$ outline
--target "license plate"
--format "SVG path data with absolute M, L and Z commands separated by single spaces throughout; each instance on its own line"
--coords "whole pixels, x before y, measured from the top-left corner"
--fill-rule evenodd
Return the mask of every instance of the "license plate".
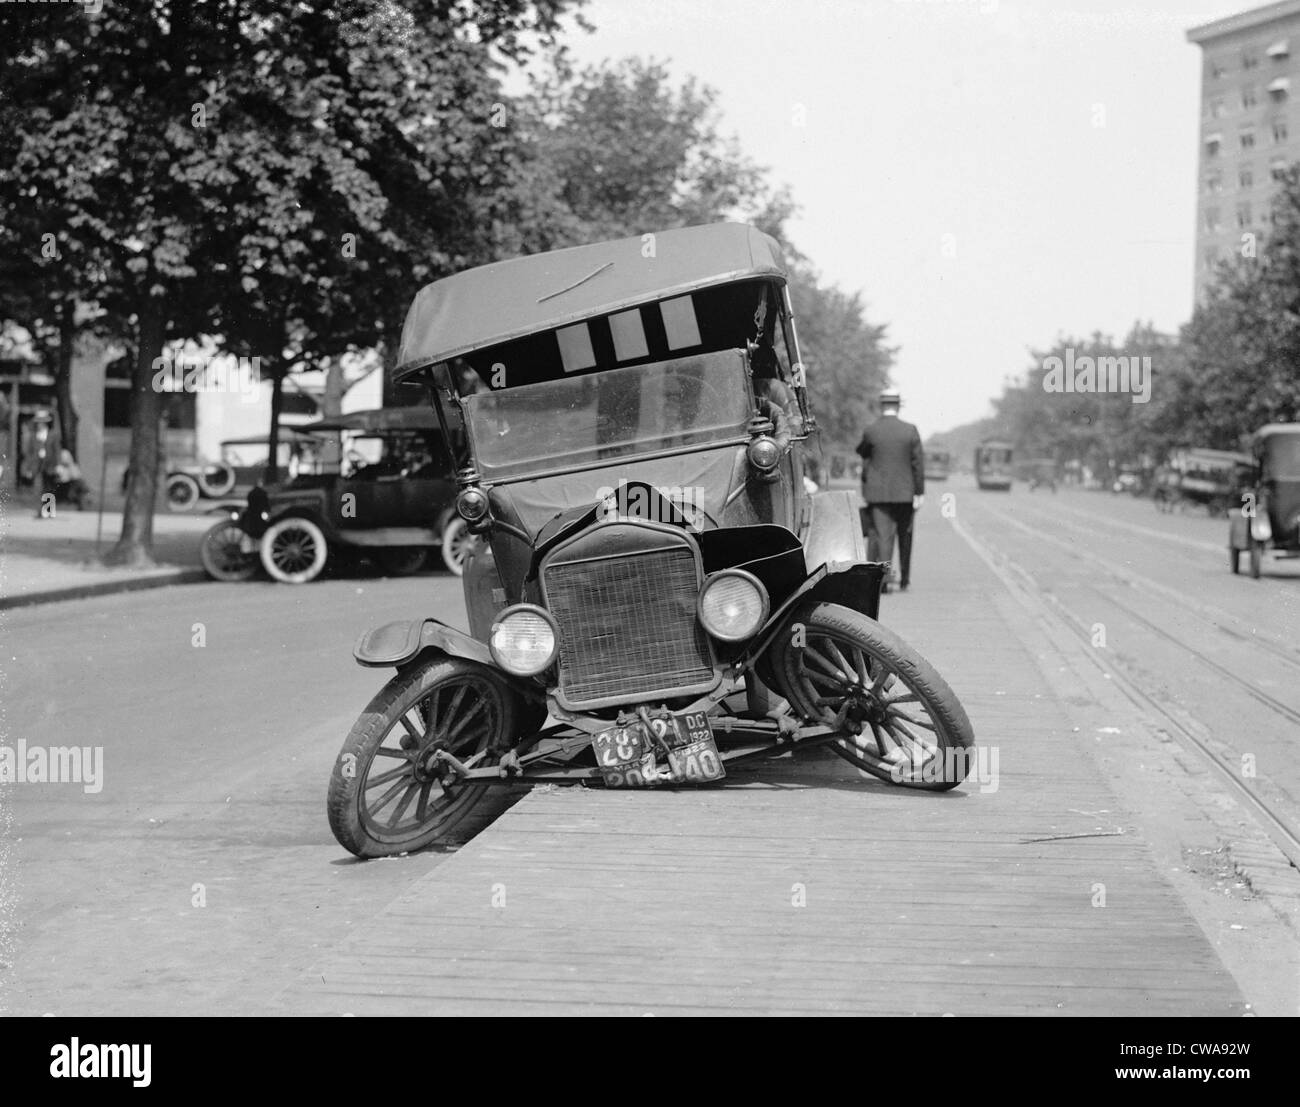
M 605 730 L 593 737 L 593 749 L 605 783 L 610 787 L 641 787 L 664 783 L 703 783 L 723 778 L 725 771 L 706 712 L 693 712 L 677 715 L 661 713 L 650 718 L 653 735 L 641 720 Z

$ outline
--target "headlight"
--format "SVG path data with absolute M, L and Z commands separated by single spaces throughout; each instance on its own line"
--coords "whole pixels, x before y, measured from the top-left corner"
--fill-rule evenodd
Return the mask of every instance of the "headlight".
M 774 439 L 766 435 L 762 435 L 751 440 L 747 447 L 747 454 L 750 465 L 762 475 L 769 475 L 775 470 L 781 459 L 781 449 Z
M 732 569 L 713 574 L 705 583 L 698 600 L 697 611 L 701 622 L 709 634 L 722 641 L 737 642 L 750 638 L 761 628 L 768 614 L 769 600 L 766 590 L 756 577 L 745 571 Z
M 505 609 L 494 621 L 490 636 L 490 650 L 493 657 L 502 668 L 515 675 L 530 676 L 542 672 L 552 664 L 556 656 L 558 638 L 555 625 L 549 613 L 535 605 L 523 604 Z
M 458 514 L 469 523 L 475 523 L 480 521 L 488 514 L 489 504 L 487 495 L 479 487 L 469 487 L 462 490 L 457 496 L 456 507 Z

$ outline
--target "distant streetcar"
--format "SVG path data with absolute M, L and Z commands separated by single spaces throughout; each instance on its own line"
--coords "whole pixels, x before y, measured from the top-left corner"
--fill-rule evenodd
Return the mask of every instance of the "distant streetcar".
M 1013 445 L 1005 441 L 991 439 L 981 443 L 975 451 L 975 474 L 978 487 L 983 490 L 993 490 L 1010 491 L 1012 484 Z

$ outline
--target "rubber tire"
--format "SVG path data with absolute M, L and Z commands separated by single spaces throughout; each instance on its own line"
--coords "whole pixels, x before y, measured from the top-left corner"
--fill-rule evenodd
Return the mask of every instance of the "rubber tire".
M 974 744 L 973 728 L 965 711 L 955 694 L 930 663 L 910 647 L 897 635 L 866 615 L 840 605 L 824 603 L 804 604 L 792 617 L 790 621 L 803 623 L 811 636 L 815 627 L 823 626 L 868 642 L 873 652 L 886 659 L 891 670 L 924 701 L 931 720 L 943 728 L 945 744 L 957 748 L 971 748 Z M 802 683 L 796 676 L 798 651 L 791 646 L 792 635 L 783 632 L 778 635 L 772 650 L 771 663 L 779 692 L 786 698 L 795 713 L 807 719 L 818 719 L 819 708 L 805 699 Z M 835 752 L 865 771 L 898 787 L 930 791 L 947 791 L 960 783 L 961 779 L 934 781 L 895 781 L 885 769 L 847 755 L 837 747 L 832 746 Z
M 238 568 L 231 568 L 218 557 L 216 538 L 224 535 L 229 539 L 233 539 L 231 532 L 242 536 L 243 532 L 233 520 L 227 519 L 216 524 L 203 535 L 200 544 L 200 554 L 203 568 L 212 579 L 225 582 L 243 581 L 251 578 L 257 572 L 259 561 L 256 553 L 243 554 Z
M 327 796 L 327 813 L 331 830 L 338 842 L 356 856 L 367 859 L 407 853 L 425 848 L 454 830 L 486 796 L 490 785 L 474 786 L 452 819 L 397 842 L 387 842 L 374 838 L 362 824 L 357 801 L 376 751 L 396 721 L 439 683 L 455 675 L 469 673 L 487 678 L 499 688 L 502 716 L 499 739 L 517 735 L 519 697 L 500 680 L 492 669 L 471 661 L 428 652 L 416 662 L 398 671 L 367 705 L 345 739 L 332 769 Z M 344 771 L 349 762 L 353 768 L 350 775 Z
M 465 564 L 473 537 L 468 534 L 468 523 L 458 515 L 452 515 L 443 530 L 440 551 L 444 565 L 454 575 L 463 577 Z M 457 543 L 461 542 L 459 559 L 452 552 Z
M 391 547 L 376 552 L 374 557 L 384 575 L 397 577 L 413 575 L 423 568 L 427 560 L 428 549 L 424 547 Z
M 1255 580 L 1260 579 L 1262 566 L 1262 555 L 1263 549 L 1262 544 L 1251 536 L 1249 550 L 1250 577 Z
M 196 480 L 191 476 L 180 473 L 172 473 L 166 479 L 164 488 L 169 511 L 187 512 L 193 509 L 200 497 L 200 489 Z
M 204 495 L 209 498 L 216 499 L 229 494 L 235 486 L 236 480 L 236 475 L 233 468 L 223 462 L 214 462 L 200 468 L 197 475 L 197 482 Z M 215 480 L 209 479 L 209 474 L 218 474 L 220 479 Z
M 292 516 L 274 522 L 262 536 L 259 549 L 260 560 L 266 571 L 273 579 L 282 583 L 297 584 L 307 583 L 319 576 L 325 565 L 329 555 L 328 541 L 320 527 L 308 518 Z M 299 571 L 286 571 L 275 564 L 272 554 L 273 542 L 284 532 L 294 528 L 301 528 L 315 544 L 311 565 Z

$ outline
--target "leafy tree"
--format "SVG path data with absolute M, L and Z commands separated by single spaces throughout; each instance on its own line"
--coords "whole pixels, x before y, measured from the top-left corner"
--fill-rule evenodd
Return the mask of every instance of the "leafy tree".
M 721 133 L 715 91 L 689 78 L 676 88 L 663 64 L 648 59 L 630 58 L 574 72 L 561 62 L 536 80 L 530 93 L 521 104 L 520 137 L 549 219 L 527 224 L 520 246 L 530 252 L 679 226 L 707 223 L 730 217 L 762 219 L 780 199 L 768 186 L 765 172 L 742 154 L 735 139 Z
M 525 172 L 531 175 L 531 218 L 521 220 L 516 252 L 542 250 L 674 227 L 734 219 L 749 221 L 782 242 L 791 271 L 792 296 L 813 406 L 830 441 L 842 445 L 854 445 L 872 414 L 876 395 L 885 384 L 894 351 L 885 345 L 885 327 L 868 323 L 860 296 L 823 284 L 813 267 L 789 240 L 785 225 L 795 208 L 787 191 L 770 184 L 767 173 L 744 156 L 734 139 L 721 133 L 715 91 L 690 79 L 675 87 L 663 64 L 634 58 L 574 73 L 560 64 L 538 81 L 524 104 L 519 131 Z
M 109 559 L 137 564 L 148 562 L 156 488 L 161 393 L 153 388 L 154 363 L 170 339 L 214 335 L 233 352 L 260 355 L 277 383 L 291 368 L 392 338 L 399 310 L 422 281 L 492 256 L 496 212 L 512 188 L 506 169 L 507 138 L 495 124 L 501 65 L 552 39 L 570 0 L 325 0 L 312 6 L 267 0 L 145 0 L 137 5 L 109 5 L 93 16 L 72 5 L 1 5 L 0 66 L 0 216 L 16 236 L 20 265 L 0 256 L 0 286 L 6 293 L 23 281 L 41 227 L 49 227 L 90 285 L 68 284 L 100 309 L 133 347 L 131 472 L 122 536 Z
M 876 417 L 878 395 L 887 385 L 896 350 L 886 344 L 886 326 L 867 322 L 861 295 L 823 284 L 811 266 L 801 258 L 794 263 L 791 279 L 792 299 L 802 356 L 806 366 L 811 405 L 828 444 L 847 449 L 856 445 L 865 427 Z

